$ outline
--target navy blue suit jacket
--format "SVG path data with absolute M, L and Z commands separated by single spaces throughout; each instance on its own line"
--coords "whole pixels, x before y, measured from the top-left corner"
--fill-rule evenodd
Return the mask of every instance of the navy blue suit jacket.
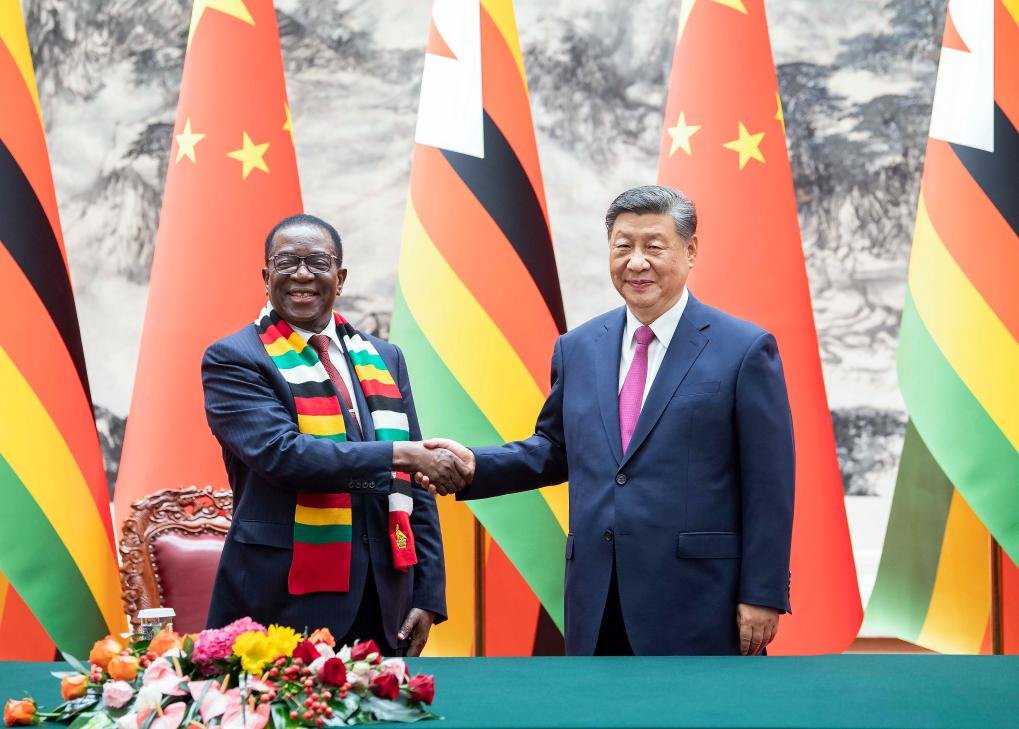
M 391 489 L 392 442 L 375 441 L 371 417 L 362 418 L 366 441 L 357 440 L 356 431 L 347 423 L 348 442 L 339 443 L 299 433 L 294 402 L 288 385 L 267 354 L 253 324 L 209 346 L 202 361 L 202 375 L 208 424 L 221 445 L 233 496 L 233 518 L 218 569 L 207 623 L 216 628 L 246 615 L 265 625 L 275 622 L 301 630 L 328 627 L 338 638 L 346 633 L 356 616 L 370 567 L 377 586 L 387 640 L 395 647 L 399 628 L 412 606 L 436 613 L 438 622 L 445 618 L 445 576 L 441 536 L 434 498 L 421 488 L 413 488 L 414 508 L 411 519 L 419 562 L 405 573 L 393 568 L 388 532 L 388 494 Z M 349 593 L 288 594 L 287 580 L 291 562 L 296 495 L 299 490 L 352 493 L 352 555 Z M 364 334 L 375 346 L 400 389 L 410 424 L 410 438 L 417 441 L 421 437 L 404 358 L 397 346 Z M 361 388 L 353 387 L 360 413 L 369 413 Z
M 552 360 L 552 388 L 530 439 L 476 450 L 476 475 L 461 498 L 484 498 L 569 481 L 570 529 L 566 544 L 565 611 L 567 653 L 590 656 L 595 648 L 615 557 L 622 611 L 630 643 L 637 654 L 739 654 L 736 603 L 750 603 L 789 611 L 789 562 L 794 489 L 794 458 L 791 416 L 782 368 L 774 337 L 755 325 L 729 316 L 690 297 L 640 414 L 628 451 L 622 453 L 618 412 L 618 381 L 625 308 L 602 315 L 558 338 Z

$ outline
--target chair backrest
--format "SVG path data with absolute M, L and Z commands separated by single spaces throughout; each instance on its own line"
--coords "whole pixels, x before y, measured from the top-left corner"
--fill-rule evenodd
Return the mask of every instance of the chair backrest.
M 180 633 L 197 632 L 204 628 L 216 570 L 232 516 L 232 493 L 228 490 L 214 492 L 211 486 L 192 487 L 180 489 L 163 489 L 133 503 L 131 513 L 123 525 L 119 549 L 121 560 L 121 577 L 124 608 L 135 630 L 139 629 L 138 610 L 154 607 L 170 607 L 175 610 L 174 629 Z

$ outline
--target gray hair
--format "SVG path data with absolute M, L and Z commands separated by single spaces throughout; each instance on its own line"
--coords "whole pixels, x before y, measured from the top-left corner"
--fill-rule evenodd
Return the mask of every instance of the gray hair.
M 697 216 L 694 204 L 683 192 L 670 187 L 655 185 L 644 185 L 626 190 L 615 198 L 608 208 L 605 219 L 607 234 L 611 236 L 611 231 L 618 216 L 623 213 L 669 215 L 673 218 L 678 236 L 687 241 L 696 233 L 697 223 Z

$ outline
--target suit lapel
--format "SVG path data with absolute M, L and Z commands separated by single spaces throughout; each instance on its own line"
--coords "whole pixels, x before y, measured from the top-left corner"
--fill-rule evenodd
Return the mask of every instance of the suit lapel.
M 626 320 L 625 307 L 615 311 L 595 343 L 596 388 L 602 420 L 612 453 L 618 464 L 622 459 L 621 438 L 620 434 L 618 400 L 619 371 L 621 356 L 621 341 Z
M 622 458 L 621 466 L 625 464 L 641 445 L 661 417 L 669 401 L 707 343 L 709 339 L 700 331 L 708 326 L 702 315 L 702 306 L 691 296 L 667 350 L 641 411 L 627 451 Z

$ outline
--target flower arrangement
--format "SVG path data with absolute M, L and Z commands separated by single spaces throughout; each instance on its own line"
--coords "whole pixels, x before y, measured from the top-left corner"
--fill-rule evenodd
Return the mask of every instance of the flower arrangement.
M 61 680 L 62 704 L 48 712 L 40 711 L 32 698 L 9 699 L 4 707 L 5 726 L 40 724 L 46 720 L 70 723 L 70 729 L 266 729 L 314 729 L 390 721 L 411 722 L 439 717 L 427 710 L 435 695 L 433 676 L 410 675 L 403 659 L 383 659 L 374 640 L 337 648 L 329 629 L 319 629 L 307 636 L 280 625 L 263 626 L 245 617 L 225 627 L 182 637 L 164 628 L 149 641 L 136 635 L 126 639 L 110 636 L 96 642 L 88 657 L 89 666 L 67 656 L 75 671 L 53 674 Z

